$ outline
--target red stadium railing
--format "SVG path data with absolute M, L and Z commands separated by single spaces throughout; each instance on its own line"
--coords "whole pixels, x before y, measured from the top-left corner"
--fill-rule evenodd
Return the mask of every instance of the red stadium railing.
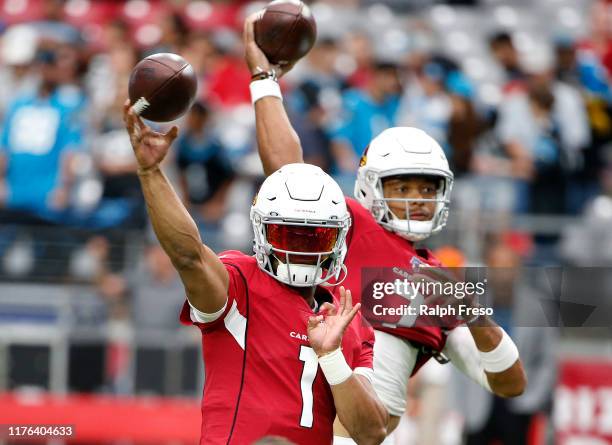
M 122 443 L 141 444 L 197 444 L 200 433 L 201 417 L 199 401 L 174 398 L 150 397 L 123 397 L 99 395 L 75 395 L 61 396 L 44 393 L 40 394 L 22 393 L 1 393 L 0 398 L 0 423 L 4 425 L 71 425 L 74 429 L 74 436 L 66 441 L 70 443 L 116 443 L 119 439 Z M 26 442 L 48 442 L 50 437 L 28 437 Z M 16 436 L 9 441 L 19 441 Z M 3 431 L 5 437 L 9 432 Z

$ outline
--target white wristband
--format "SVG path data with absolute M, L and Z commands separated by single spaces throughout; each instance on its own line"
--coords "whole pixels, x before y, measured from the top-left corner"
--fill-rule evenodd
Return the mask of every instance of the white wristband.
M 279 98 L 281 101 L 283 100 L 279 84 L 271 78 L 266 78 L 268 79 L 257 80 L 250 83 L 250 87 L 251 99 L 253 105 L 260 99 L 266 97 L 271 96 Z
M 319 364 L 328 383 L 333 386 L 342 383 L 352 376 L 353 372 L 347 363 L 342 353 L 340 347 L 334 351 L 323 356 L 318 359 Z
M 205 313 L 201 311 L 196 308 L 187 300 L 190 307 L 190 317 L 194 322 L 205 323 L 210 323 L 217 320 L 222 316 L 226 309 L 227 305 L 227 299 L 224 305 L 220 310 L 213 313 Z
M 517 348 L 513 341 L 501 327 L 502 333 L 502 339 L 496 348 L 488 352 L 479 352 L 482 365 L 485 371 L 493 373 L 497 373 L 502 372 L 508 369 L 516 362 L 519 357 L 519 353 Z

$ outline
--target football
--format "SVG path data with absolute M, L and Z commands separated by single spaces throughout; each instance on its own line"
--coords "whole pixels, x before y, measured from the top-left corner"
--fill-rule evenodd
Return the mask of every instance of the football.
M 314 45 L 317 33 L 315 20 L 309 7 L 298 0 L 277 0 L 270 3 L 265 9 L 261 17 L 254 24 L 255 41 L 272 64 L 292 64 L 307 54 Z
M 172 121 L 182 116 L 191 106 L 195 99 L 197 87 L 197 79 L 193 68 L 185 59 L 178 55 L 169 53 L 160 53 L 146 57 L 135 66 L 131 73 L 129 81 L 129 98 L 135 112 L 145 119 L 156 122 L 165 122 Z

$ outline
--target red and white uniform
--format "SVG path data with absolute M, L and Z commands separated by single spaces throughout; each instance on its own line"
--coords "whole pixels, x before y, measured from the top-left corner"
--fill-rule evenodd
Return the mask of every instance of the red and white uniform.
M 410 376 L 414 374 L 431 358 L 431 354 L 423 352 L 423 347 L 434 352 L 441 352 L 462 372 L 486 389 L 490 391 L 486 375 L 482 366 L 476 345 L 467 327 L 460 326 L 446 332 L 431 323 L 420 324 L 417 319 L 414 325 L 406 326 L 399 325 L 393 328 L 375 326 L 374 365 L 373 385 L 380 399 L 391 415 L 400 416 L 404 413 L 406 406 L 407 384 Z M 426 249 L 415 249 L 413 243 L 384 228 L 377 223 L 367 209 L 354 199 L 347 198 L 346 202 L 352 217 L 352 225 L 347 237 L 348 251 L 344 262 L 348 270 L 348 275 L 343 285 L 352 292 L 354 302 L 362 301 L 362 312 L 367 315 L 372 306 L 367 300 L 372 297 L 366 290 L 366 294 L 362 295 L 366 283 L 362 283 L 362 276 L 366 268 L 380 269 L 385 268 L 392 274 L 400 269 L 406 272 L 412 272 L 417 264 L 438 267 L 442 264 Z
M 205 373 L 205 380 L 202 405 L 201 445 L 249 444 L 265 435 L 279 435 L 299 444 L 332 444 L 333 424 L 336 413 L 331 389 L 318 366 L 317 358 L 307 339 L 307 322 L 313 311 L 297 291 L 283 284 L 261 270 L 254 257 L 239 252 L 231 251 L 219 255 L 230 276 L 227 306 L 222 316 L 211 323 L 192 322 L 190 307 L 186 301 L 181 314 L 183 324 L 193 324 L 201 328 Z M 372 369 L 374 336 L 372 330 L 365 330 L 359 314 L 345 332 L 342 343 L 342 350 L 347 362 L 352 369 L 365 374 Z M 318 292 L 331 302 L 333 294 L 320 286 Z
M 343 285 L 352 292 L 354 302 L 362 302 L 362 310 L 365 314 L 372 305 L 362 300 L 361 293 L 363 289 L 362 276 L 364 268 L 374 268 L 379 270 L 383 268 L 398 268 L 411 273 L 416 263 L 437 267 L 441 264 L 428 249 L 415 249 L 413 243 L 382 227 L 375 221 L 370 212 L 354 199 L 347 198 L 346 202 L 352 218 L 352 224 L 347 237 L 348 251 L 344 262 L 349 272 Z M 418 326 L 392 328 L 376 327 L 376 336 L 373 384 L 378 395 L 390 414 L 400 417 L 405 410 L 408 379 L 432 356 L 421 353 L 421 346 L 425 346 L 434 351 L 444 351 L 447 336 L 440 327 L 432 326 L 422 326 Z
M 346 198 L 347 203 L 352 219 L 352 224 L 347 237 L 348 251 L 344 262 L 348 270 L 348 275 L 343 284 L 346 288 L 351 290 L 355 302 L 362 302 L 362 272 L 364 268 L 400 268 L 407 272 L 412 272 L 415 263 L 437 267 L 442 265 L 428 249 L 415 249 L 413 243 L 392 232 L 381 227 L 374 219 L 368 210 L 357 201 L 351 198 Z M 377 329 L 405 339 L 413 343 L 426 346 L 435 351 L 441 351 L 444 347 L 446 337 L 440 328 L 435 326 L 425 326 L 403 327 L 392 328 L 377 327 Z M 399 274 L 396 278 L 404 278 Z M 370 306 L 364 301 L 364 306 Z

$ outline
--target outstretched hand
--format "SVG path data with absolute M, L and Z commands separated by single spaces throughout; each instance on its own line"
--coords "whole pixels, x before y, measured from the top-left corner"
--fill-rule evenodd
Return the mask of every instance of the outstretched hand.
M 123 113 L 123 117 L 140 170 L 149 170 L 158 166 L 165 157 L 170 147 L 178 134 L 178 127 L 174 126 L 165 134 L 157 132 L 144 123 L 140 117 L 133 111 L 129 99 L 124 104 Z
M 311 346 L 319 357 L 334 351 L 340 347 L 343 335 L 347 327 L 351 322 L 361 307 L 360 302 L 353 306 L 351 292 L 340 286 L 340 308 L 330 303 L 325 303 L 321 308 L 319 313 L 323 314 L 310 317 L 308 323 L 308 336 Z
M 245 57 L 249 70 L 252 75 L 273 70 L 279 79 L 281 77 L 292 69 L 295 63 L 278 65 L 270 63 L 263 51 L 260 49 L 255 40 L 255 31 L 254 33 L 255 22 L 262 17 L 264 10 L 249 15 L 246 19 L 244 23 L 243 38 L 245 50 Z

